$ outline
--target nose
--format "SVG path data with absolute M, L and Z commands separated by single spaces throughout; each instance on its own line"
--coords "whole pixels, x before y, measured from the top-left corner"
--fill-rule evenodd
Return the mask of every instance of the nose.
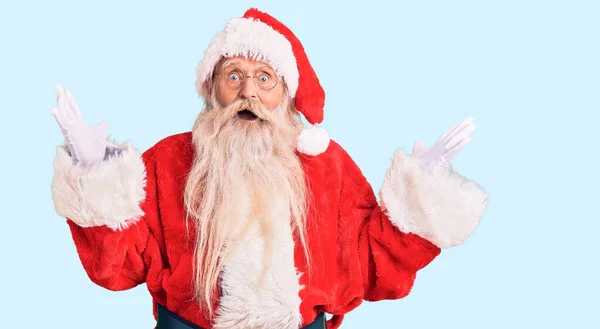
M 257 89 L 252 77 L 246 77 L 242 83 L 242 85 L 240 91 L 240 96 L 247 99 L 256 99 L 258 98 Z

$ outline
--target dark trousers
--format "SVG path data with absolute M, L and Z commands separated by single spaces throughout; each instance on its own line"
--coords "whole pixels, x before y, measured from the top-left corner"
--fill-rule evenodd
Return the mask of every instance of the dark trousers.
M 166 308 L 159 304 L 158 305 L 158 319 L 156 329 L 204 329 L 189 322 L 170 311 Z M 321 312 L 317 317 L 312 323 L 305 326 L 300 329 L 326 329 L 326 321 L 325 314 Z

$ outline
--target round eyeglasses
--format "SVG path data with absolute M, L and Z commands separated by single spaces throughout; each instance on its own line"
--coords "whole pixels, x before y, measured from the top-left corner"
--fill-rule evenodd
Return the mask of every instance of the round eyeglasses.
M 215 74 L 221 77 L 225 87 L 229 89 L 236 90 L 240 89 L 246 78 L 251 78 L 259 89 L 267 91 L 271 90 L 276 87 L 279 81 L 279 77 L 270 67 L 266 66 L 258 69 L 255 75 L 248 75 L 238 67 L 226 67 L 223 71 Z

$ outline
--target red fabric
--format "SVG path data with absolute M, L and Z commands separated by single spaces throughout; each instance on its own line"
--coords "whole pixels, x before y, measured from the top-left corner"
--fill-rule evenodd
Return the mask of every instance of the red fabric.
M 325 93 L 301 43 L 291 30 L 282 23 L 270 15 L 255 8 L 251 8 L 246 11 L 243 18 L 253 18 L 262 22 L 268 25 L 281 34 L 290 42 L 294 53 L 299 73 L 298 90 L 297 88 L 294 104 L 297 110 L 303 114 L 309 123 L 314 124 L 323 122 L 323 111 L 325 100 Z
M 403 298 L 411 291 L 417 271 L 429 264 L 441 251 L 436 246 L 417 236 L 400 232 L 379 208 L 372 188 L 348 154 L 336 143 L 332 141 L 327 151 L 317 156 L 300 155 L 314 196 L 307 227 L 312 263 L 310 274 L 301 276 L 300 284 L 306 287 L 299 293 L 302 299 L 301 312 L 306 323 L 312 322 L 318 313 L 324 311 L 335 316 L 328 323 L 329 328 L 339 328 L 344 314 L 357 307 L 363 300 L 372 301 Z M 142 207 L 146 215 L 135 224 L 122 231 L 113 231 L 105 227 L 82 228 L 67 220 L 83 267 L 92 281 L 110 290 L 123 290 L 132 288 L 145 282 L 153 299 L 185 319 L 202 327 L 210 329 L 210 322 L 199 313 L 197 306 L 191 302 L 193 243 L 186 244 L 186 229 L 182 193 L 186 175 L 192 162 L 193 151 L 191 133 L 187 132 L 169 137 L 158 143 L 142 155 L 147 169 L 147 197 Z M 302 247 L 297 243 L 295 259 L 298 270 L 307 273 Z M 153 313 L 156 318 L 156 308 L 153 304 Z

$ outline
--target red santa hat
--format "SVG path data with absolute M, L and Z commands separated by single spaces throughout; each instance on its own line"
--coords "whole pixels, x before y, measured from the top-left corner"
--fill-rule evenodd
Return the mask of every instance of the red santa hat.
M 330 140 L 326 131 L 317 125 L 323 121 L 323 110 L 325 98 L 325 93 L 312 67 L 301 43 L 289 28 L 271 16 L 252 7 L 240 18 L 233 18 L 227 21 L 225 28 L 213 38 L 197 68 L 196 87 L 199 95 L 205 97 L 205 84 L 212 75 L 215 67 L 221 57 L 248 56 L 257 60 L 263 60 L 269 63 L 285 82 L 295 107 L 313 127 L 303 130 L 298 139 L 297 144 L 298 151 L 311 155 L 317 155 L 325 151 L 329 144 Z

